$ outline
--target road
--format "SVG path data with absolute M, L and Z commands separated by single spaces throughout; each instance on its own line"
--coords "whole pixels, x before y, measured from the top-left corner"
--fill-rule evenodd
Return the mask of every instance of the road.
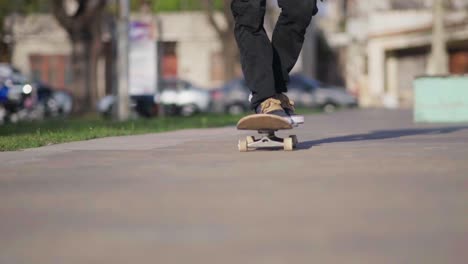
M 232 128 L 193 130 L 135 136 L 108 138 L 50 146 L 25 151 L 0 153 L 0 263 L 126 263 L 212 263 L 216 264 L 343 263 L 466 263 L 468 255 L 468 125 L 414 125 L 409 110 L 355 110 L 326 115 L 306 116 L 306 124 L 295 131 L 301 142 L 296 152 L 273 151 L 237 152 L 237 138 L 247 135 Z

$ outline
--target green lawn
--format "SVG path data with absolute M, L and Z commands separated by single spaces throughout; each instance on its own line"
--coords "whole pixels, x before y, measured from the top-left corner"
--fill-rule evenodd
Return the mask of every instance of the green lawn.
M 117 122 L 103 119 L 96 116 L 80 118 L 73 118 L 65 120 L 49 120 L 38 122 L 25 122 L 14 124 L 0 125 L 0 151 L 10 151 L 37 147 L 54 144 L 75 141 L 86 140 L 103 137 L 129 135 L 142 134 L 193 128 L 202 128 L 219 127 L 235 125 L 241 116 L 222 115 L 210 114 L 204 114 L 191 117 L 171 117 L 147 119 L 140 119 L 123 122 Z M 303 114 L 314 112 L 310 110 L 297 111 Z

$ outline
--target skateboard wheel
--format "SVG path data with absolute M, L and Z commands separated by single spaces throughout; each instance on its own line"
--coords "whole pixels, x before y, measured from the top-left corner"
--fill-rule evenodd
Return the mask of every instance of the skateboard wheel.
M 255 142 L 255 138 L 251 136 L 247 136 L 246 139 L 247 143 L 250 144 Z
M 247 152 L 248 150 L 248 144 L 246 140 L 239 140 L 238 144 L 238 148 L 240 152 Z
M 284 139 L 284 150 L 287 151 L 292 151 L 294 148 L 293 138 L 289 137 Z
M 291 135 L 288 137 L 292 138 L 293 142 L 293 146 L 295 149 L 298 143 L 299 143 L 298 140 L 297 136 L 295 135 Z

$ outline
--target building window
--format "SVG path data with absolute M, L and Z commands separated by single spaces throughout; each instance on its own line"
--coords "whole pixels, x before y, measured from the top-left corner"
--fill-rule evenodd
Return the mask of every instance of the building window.
M 468 74 L 468 50 L 464 50 L 466 51 L 459 51 L 451 52 L 450 55 L 450 59 L 449 63 L 450 73 L 453 74 Z
M 163 52 L 162 67 L 162 76 L 165 78 L 177 77 L 178 75 L 178 60 L 176 51 L 177 49 L 177 43 L 175 42 L 163 42 L 161 43 Z
M 69 57 L 64 55 L 53 55 L 32 54 L 30 57 L 30 66 L 32 75 L 32 79 L 37 82 L 41 82 L 48 85 L 58 89 L 65 89 L 70 83 L 70 70 Z
M 30 57 L 31 75 L 32 81 L 36 82 L 40 82 L 42 78 L 41 77 L 42 58 L 41 56 L 33 55 Z

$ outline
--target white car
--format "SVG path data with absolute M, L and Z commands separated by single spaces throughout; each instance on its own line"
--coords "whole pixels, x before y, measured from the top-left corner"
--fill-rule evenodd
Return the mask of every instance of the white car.
M 210 93 L 206 90 L 196 87 L 189 83 L 189 82 L 177 79 L 165 79 L 159 84 L 158 89 L 160 92 L 156 94 L 141 95 L 135 96 L 137 95 L 130 96 L 130 109 L 140 116 L 149 117 L 157 115 L 153 110 L 160 108 L 156 106 L 161 104 L 164 108 L 164 112 L 168 115 L 177 115 L 190 116 L 196 113 L 203 112 L 208 112 L 210 109 L 211 100 Z M 97 107 L 99 112 L 106 117 L 111 117 L 115 101 L 115 95 L 109 95 L 99 100 Z
M 166 79 L 161 83 L 160 88 L 161 89 L 160 96 L 160 101 L 163 105 L 168 106 L 173 106 L 181 115 L 186 116 L 190 116 L 198 112 L 205 112 L 209 111 L 210 103 L 210 95 L 209 91 L 196 87 L 189 82 L 177 79 Z

